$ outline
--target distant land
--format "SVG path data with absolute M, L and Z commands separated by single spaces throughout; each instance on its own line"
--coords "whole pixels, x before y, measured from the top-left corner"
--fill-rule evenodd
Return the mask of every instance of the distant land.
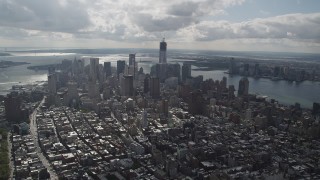
M 226 57 L 203 57 L 193 56 L 189 57 L 185 56 L 181 57 L 181 56 L 179 57 L 173 57 L 174 60 L 175 58 L 178 62 L 185 63 L 187 59 L 188 60 L 187 63 L 197 67 L 198 68 L 192 70 L 201 71 L 222 70 L 224 70 L 228 69 L 229 65 L 229 60 L 232 58 Z
M 0 56 L 11 56 L 11 54 L 10 53 L 0 52 Z
M 9 67 L 22 65 L 26 64 L 30 64 L 31 63 L 23 62 L 16 62 L 8 61 L 0 60 L 0 68 L 8 68 Z
M 36 70 L 48 70 L 49 67 L 52 67 L 57 68 L 61 65 L 57 64 L 50 64 L 46 65 L 42 65 L 32 66 L 28 66 L 27 69 L 38 71 Z

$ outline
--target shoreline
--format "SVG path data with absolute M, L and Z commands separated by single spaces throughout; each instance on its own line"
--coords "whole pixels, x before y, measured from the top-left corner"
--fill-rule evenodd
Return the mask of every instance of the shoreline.
M 32 64 L 31 63 L 25 62 L 16 62 L 4 60 L 0 60 L 0 68 L 8 68 L 16 66 L 24 65 L 28 64 Z

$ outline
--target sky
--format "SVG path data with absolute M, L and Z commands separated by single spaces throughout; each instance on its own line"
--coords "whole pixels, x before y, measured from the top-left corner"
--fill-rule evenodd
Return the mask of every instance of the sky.
M 61 48 L 159 48 L 159 42 L 164 36 L 168 44 L 168 49 L 192 49 L 238 51 L 270 51 L 320 53 L 320 0 L 314 0 L 0 0 L 0 47 L 36 47 Z

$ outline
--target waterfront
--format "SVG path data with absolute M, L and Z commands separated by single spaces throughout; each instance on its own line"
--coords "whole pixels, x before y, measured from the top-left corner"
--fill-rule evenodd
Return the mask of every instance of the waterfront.
M 300 103 L 302 107 L 312 108 L 313 102 L 320 102 L 320 87 L 319 82 L 304 81 L 299 83 L 286 81 L 282 80 L 278 81 L 274 81 L 270 79 L 262 78 L 257 79 L 248 77 L 250 83 L 249 88 L 249 92 L 253 94 L 264 95 L 268 96 L 269 99 L 276 99 L 281 103 L 287 105 L 292 105 L 296 103 L 296 102 Z M 214 71 L 192 71 L 192 75 L 195 76 L 199 75 L 203 75 L 205 79 L 211 78 L 215 80 L 221 80 L 223 76 L 226 76 L 228 80 L 228 85 L 234 85 L 237 90 L 239 81 L 242 76 L 225 74 L 225 71 L 219 70 Z
M 47 71 L 35 71 L 27 69 L 28 66 L 36 65 L 55 64 L 59 63 L 64 59 L 68 59 L 72 60 L 76 57 L 78 58 L 82 57 L 86 58 L 93 57 L 100 57 L 100 63 L 111 61 L 112 66 L 116 67 L 116 61 L 120 59 L 127 60 L 128 56 L 126 52 L 121 53 L 117 52 L 117 54 L 109 53 L 111 54 L 84 54 L 62 53 L 15 53 L 14 56 L 1 57 L 1 60 L 6 60 L 18 62 L 28 62 L 29 64 L 0 69 L 0 94 L 5 95 L 13 84 L 14 85 L 33 83 L 37 81 L 43 81 L 47 80 Z M 286 81 L 273 81 L 269 79 L 259 78 L 260 79 L 249 78 L 250 83 L 249 92 L 255 94 L 264 95 L 277 100 L 282 104 L 291 105 L 299 101 L 302 107 L 311 108 L 313 103 L 314 102 L 320 102 L 320 86 L 319 82 L 304 81 L 299 83 Z M 238 83 L 241 77 L 237 75 L 232 76 L 225 74 L 226 70 L 203 71 L 203 70 L 192 70 L 192 76 L 204 75 L 204 79 L 211 78 L 215 80 L 221 80 L 223 76 L 227 76 L 229 85 L 234 85 L 237 90 L 238 86 Z M 151 51 L 146 53 L 140 52 L 137 55 L 137 62 L 139 63 L 139 67 L 143 67 L 144 72 L 149 72 L 152 65 L 159 61 L 158 60 L 156 52 Z M 168 62 L 173 63 L 181 63 L 181 59 L 173 59 L 168 58 Z M 185 56 L 188 56 L 186 52 Z M 192 68 L 196 69 L 196 67 Z
M 34 54 L 28 54 L 22 53 L 24 54 L 14 54 L 17 56 L 4 56 L 0 57 L 0 60 L 3 60 L 17 62 L 27 62 L 31 64 L 26 64 L 18 66 L 14 66 L 6 68 L 1 68 L 0 71 L 0 95 L 2 95 L 7 94 L 9 89 L 14 85 L 20 85 L 33 83 L 37 81 L 46 81 L 47 79 L 47 71 L 35 71 L 27 69 L 28 66 L 39 65 L 51 64 L 55 64 L 60 63 L 63 59 L 67 58 L 68 59 L 72 57 L 73 58 L 75 57 L 70 55 L 59 56 L 51 55 L 53 54 L 48 55 L 44 54 L 44 55 L 35 56 Z

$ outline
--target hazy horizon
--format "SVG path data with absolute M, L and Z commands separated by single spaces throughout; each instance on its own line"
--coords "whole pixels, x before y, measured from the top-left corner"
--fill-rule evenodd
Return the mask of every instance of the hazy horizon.
M 102 48 L 97 48 L 91 47 L 93 48 L 79 47 L 34 47 L 30 46 L 32 47 L 0 47 L 0 52 L 8 52 L 6 53 L 15 52 L 23 52 L 38 51 L 39 53 L 48 51 L 57 51 L 80 50 L 132 50 L 142 50 L 159 51 L 159 48 L 136 48 L 124 47 L 116 48 L 112 47 L 108 48 L 100 47 Z M 268 54 L 272 53 L 281 54 L 294 54 L 299 55 L 297 54 L 316 55 L 320 55 L 320 52 L 300 52 L 280 51 L 264 51 L 258 50 L 254 51 L 246 50 L 226 50 L 206 49 L 186 49 L 180 48 L 182 49 L 175 48 L 171 48 L 167 50 L 169 53 L 173 51 L 186 51 L 207 52 L 221 52 L 242 53 L 264 53 Z

